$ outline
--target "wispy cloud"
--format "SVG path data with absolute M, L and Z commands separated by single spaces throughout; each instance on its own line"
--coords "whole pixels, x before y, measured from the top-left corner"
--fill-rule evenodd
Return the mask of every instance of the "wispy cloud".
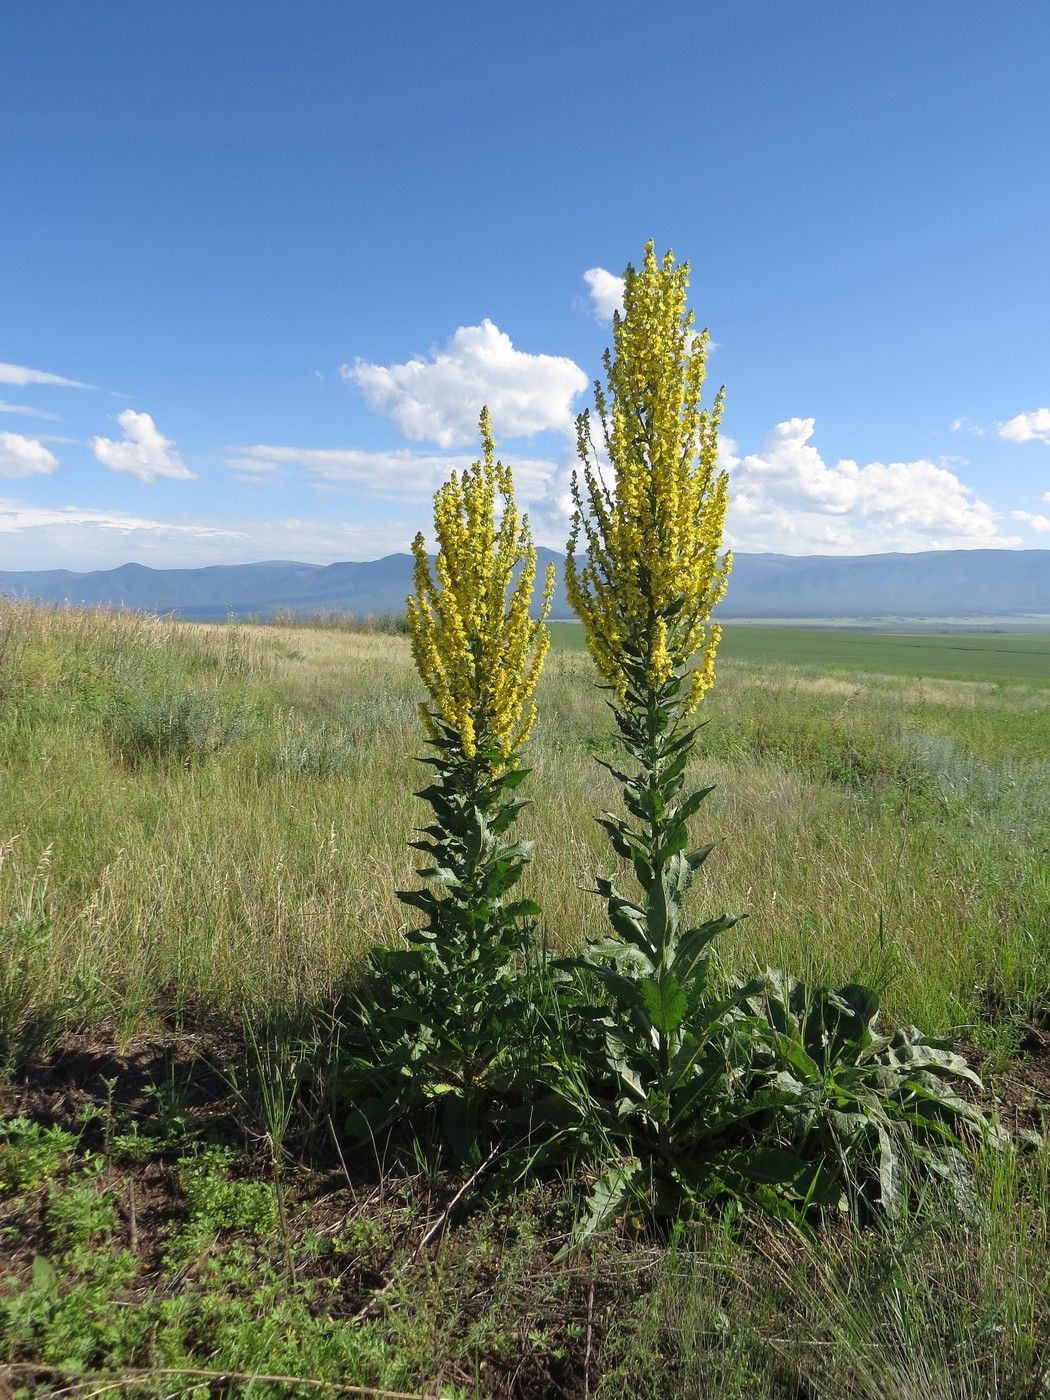
M 549 430 L 570 435 L 575 431 L 574 399 L 586 389 L 589 379 L 571 359 L 518 351 L 506 334 L 486 318 L 480 326 L 459 327 L 444 349 L 399 365 L 381 366 L 361 360 L 340 367 L 341 376 L 359 386 L 370 409 L 393 419 L 407 440 L 432 442 L 445 449 L 464 445 L 476 439 L 480 408 L 489 406 L 497 438 L 527 437 Z
M 987 430 L 983 427 L 977 424 L 971 423 L 966 417 L 957 417 L 951 423 L 950 428 L 952 432 L 965 432 L 972 435 L 980 437 L 985 436 Z
M 148 483 L 160 478 L 187 480 L 198 479 L 197 474 L 187 468 L 171 442 L 160 434 L 150 414 L 127 409 L 119 414 L 117 420 L 123 430 L 124 438 L 122 442 L 100 437 L 92 438 L 92 447 L 97 460 L 108 469 L 116 473 L 129 475 Z
M 786 553 L 853 553 L 1019 546 L 1020 537 L 1000 533 L 1000 515 L 966 486 L 952 470 L 928 460 L 860 465 L 847 458 L 829 466 L 810 442 L 815 430 L 815 419 L 794 418 L 775 425 L 758 452 L 739 457 L 734 442 L 724 438 L 721 457 L 731 476 L 731 503 L 728 526 L 735 548 Z
M 0 400 L 0 413 L 7 413 L 44 420 L 60 420 L 60 415 L 48 412 L 26 405 L 13 404 Z
M 224 459 L 227 467 L 241 476 L 265 479 L 276 474 L 286 474 L 284 468 L 296 468 L 321 483 L 352 485 L 377 496 L 402 495 L 421 497 L 428 495 L 454 470 L 462 471 L 472 461 L 468 455 L 431 455 L 407 449 L 376 451 L 348 448 L 318 449 L 284 445 L 258 444 L 230 449 L 232 454 Z
M 242 536 L 241 531 L 223 526 L 201 523 L 178 523 L 170 520 L 145 518 L 124 513 L 72 506 L 55 509 L 44 508 L 0 499 L 0 533 L 9 534 L 21 531 L 51 527 L 91 526 L 96 529 L 122 532 L 135 532 L 183 534 L 204 538 L 237 538 Z
M 405 449 L 370 451 L 358 449 L 314 449 L 283 445 L 260 444 L 231 449 L 231 455 L 225 458 L 225 464 L 239 479 L 260 484 L 292 467 L 312 478 L 310 484 L 322 488 L 345 486 L 363 490 L 375 498 L 399 498 L 409 501 L 427 501 L 453 471 L 464 472 L 479 453 L 433 454 Z M 513 469 L 517 495 L 524 501 L 543 496 L 548 491 L 557 464 L 549 460 L 500 453 L 501 458 Z
M 0 476 L 11 479 L 21 479 L 50 474 L 56 470 L 59 464 L 58 459 L 37 439 L 7 432 L 0 432 Z
M 125 513 L 70 506 L 62 509 L 46 509 L 11 500 L 0 500 L 0 535 L 5 569 L 39 570 L 43 559 L 61 560 L 62 567 L 78 570 L 111 568 L 132 560 L 161 568 L 202 566 L 217 563 L 242 563 L 280 559 L 326 564 L 340 560 L 369 560 L 387 554 L 406 551 L 417 526 L 413 519 L 389 520 L 379 524 L 349 524 L 324 518 L 300 517 L 269 519 L 238 517 L 152 518 Z
M 1050 445 L 1050 408 L 1042 407 L 1032 411 L 1021 413 L 999 426 L 998 431 L 1001 439 L 1018 443 L 1036 440 Z
M 21 386 L 38 384 L 86 389 L 96 387 L 51 373 L 13 364 L 0 363 L 0 383 Z

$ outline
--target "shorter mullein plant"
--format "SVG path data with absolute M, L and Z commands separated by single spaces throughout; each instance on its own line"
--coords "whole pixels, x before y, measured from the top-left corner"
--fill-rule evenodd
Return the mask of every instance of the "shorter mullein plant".
M 439 551 L 432 568 L 421 533 L 413 542 L 415 594 L 407 600 L 412 653 L 429 698 L 419 706 L 432 755 L 422 760 L 432 771 L 432 781 L 417 794 L 432 809 L 433 819 L 412 844 L 429 862 L 417 870 L 424 884 L 398 897 L 424 917 L 421 926 L 404 934 L 409 947 L 372 956 L 373 994 L 368 1000 L 366 1049 L 354 1059 L 353 1085 L 343 1084 L 356 1106 L 350 1122 L 361 1134 L 375 1134 L 426 1106 L 437 1112 L 444 1138 L 463 1160 L 479 1156 L 481 1113 L 499 1099 L 510 1101 L 528 1076 L 529 1024 L 538 1012 L 529 979 L 532 923 L 539 911 L 534 902 L 511 897 L 528 857 L 529 843 L 514 839 L 513 826 L 524 802 L 515 794 L 527 773 L 519 758 L 537 716 L 533 694 L 550 641 L 545 620 L 555 584 L 553 567 L 547 573 L 537 618 L 530 616 L 536 578 L 536 557 L 527 518 L 518 516 L 510 469 L 496 458 L 489 416 L 484 409 L 480 423 L 484 457 L 436 492 L 433 523 Z

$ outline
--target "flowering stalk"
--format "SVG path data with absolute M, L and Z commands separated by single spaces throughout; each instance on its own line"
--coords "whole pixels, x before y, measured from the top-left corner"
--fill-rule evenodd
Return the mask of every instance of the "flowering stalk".
M 532 697 L 551 639 L 544 622 L 550 607 L 555 582 L 553 566 L 548 568 L 539 620 L 529 616 L 536 575 L 536 555 L 527 518 L 518 519 L 510 469 L 496 459 L 489 412 L 484 408 L 479 421 L 485 456 L 459 478 L 456 473 L 435 495 L 434 522 L 439 549 L 432 574 L 422 533 L 413 541 L 415 595 L 407 600 L 413 658 L 432 700 L 419 708 L 432 741 L 447 736 L 457 754 L 470 763 L 481 753 L 480 770 L 490 765 L 495 773 L 515 766 L 517 753 L 529 737 L 537 712 Z M 503 501 L 499 524 L 495 518 L 497 492 Z
M 629 265 L 625 277 L 624 312 L 614 314 L 614 351 L 603 354 L 608 387 L 595 383 L 595 398 L 612 479 L 611 488 L 592 439 L 589 413 L 578 418 L 577 433 L 583 476 L 574 473 L 572 492 L 576 508 L 568 548 L 566 578 L 569 600 L 580 617 L 595 665 L 625 705 L 634 668 L 641 667 L 647 690 L 693 667 L 682 713 L 693 710 L 714 680 L 714 659 L 722 629 L 707 622 L 712 609 L 724 594 L 732 560 L 728 552 L 719 560 L 728 498 L 728 475 L 717 470 L 718 434 L 724 391 L 719 392 L 710 411 L 700 408 L 708 333 L 693 334 L 694 313 L 686 308 L 689 265 L 676 266 L 670 252 L 659 265 L 650 241 L 640 273 Z M 581 535 L 587 549 L 584 563 L 576 558 Z M 636 692 L 629 703 L 636 706 L 644 698 Z
M 688 851 L 688 821 L 711 789 L 686 790 L 686 772 L 699 729 L 690 717 L 712 682 L 720 629 L 709 623 L 710 610 L 725 592 L 731 556 L 719 557 L 727 500 L 727 477 L 717 469 L 717 429 L 723 407 L 720 392 L 711 411 L 699 407 L 708 334 L 693 335 L 693 312 L 685 310 L 688 265 L 675 266 L 671 253 L 659 264 L 650 241 L 641 270 L 626 268 L 623 314 L 614 316 L 614 347 L 604 355 L 607 384 L 594 389 L 608 463 L 599 462 L 587 413 L 577 421 L 582 472 L 573 476 L 574 517 L 568 546 L 567 587 L 597 669 L 614 694 L 611 703 L 622 743 L 637 767 L 632 773 L 609 768 L 622 784 L 628 819 L 609 813 L 601 820 L 618 855 L 631 863 L 641 899 L 627 898 L 607 879 L 596 881 L 615 936 L 593 944 L 574 964 L 601 980 L 609 1001 L 593 1011 L 604 1041 L 603 1068 L 614 1133 L 622 1129 L 649 1184 L 682 1175 L 675 1163 L 699 1114 L 712 1114 L 726 1084 L 726 1044 L 716 1042 L 727 1006 L 706 998 L 708 944 L 736 920 L 728 914 L 687 929 L 684 918 L 685 893 L 712 847 Z
M 477 1157 L 479 1109 L 494 1090 L 511 1088 L 525 1065 L 529 1003 L 522 967 L 537 906 L 508 897 L 528 857 L 529 843 L 514 840 L 512 826 L 524 803 L 513 795 L 526 774 L 519 757 L 535 719 L 534 691 L 550 640 L 545 623 L 556 579 L 549 568 L 538 619 L 530 618 L 537 560 L 527 519 L 518 515 L 510 470 L 496 459 L 488 411 L 481 414 L 482 459 L 441 487 L 435 495 L 434 524 L 438 550 L 432 571 L 422 534 L 414 539 L 415 594 L 407 600 L 413 657 L 430 698 L 419 707 L 434 755 L 423 760 L 433 771 L 433 781 L 417 795 L 430 805 L 434 818 L 412 845 L 431 860 L 419 872 L 425 886 L 398 895 L 425 916 L 424 926 L 405 934 L 410 949 L 385 956 L 384 968 L 394 976 L 393 1016 L 402 1030 L 395 1044 L 388 1047 L 377 1079 L 386 1087 L 365 1115 L 373 1132 L 423 1099 L 440 1104 L 446 1137 L 462 1157 Z

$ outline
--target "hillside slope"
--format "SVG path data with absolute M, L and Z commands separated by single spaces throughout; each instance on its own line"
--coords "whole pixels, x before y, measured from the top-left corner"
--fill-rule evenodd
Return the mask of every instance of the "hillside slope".
M 952 617 L 1050 615 L 1050 550 L 968 550 L 862 556 L 790 556 L 771 554 L 737 554 L 729 591 L 718 613 L 723 618 Z M 285 561 L 185 569 L 155 569 L 133 563 L 105 571 L 0 571 L 0 592 L 47 602 L 120 607 L 180 615 L 188 619 L 210 620 L 231 616 L 269 617 L 283 608 L 304 615 L 335 609 L 360 615 L 401 613 L 412 586 L 412 558 L 407 552 L 363 563 L 343 562 L 325 566 Z M 559 580 L 552 616 L 570 617 L 563 584 Z M 560 559 L 554 552 L 540 549 L 540 567 Z

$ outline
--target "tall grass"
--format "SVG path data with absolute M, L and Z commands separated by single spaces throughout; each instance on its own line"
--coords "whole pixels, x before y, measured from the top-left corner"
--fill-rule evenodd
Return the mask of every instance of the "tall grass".
M 331 999 L 373 944 L 393 941 L 405 917 L 394 893 L 413 879 L 406 841 L 425 813 L 409 794 L 419 786 L 417 684 L 404 637 L 306 626 L 192 626 L 106 611 L 67 611 L 0 602 L 0 925 L 21 968 L 0 1026 L 114 1028 L 122 1038 L 159 1023 L 284 1015 Z M 696 904 L 750 915 L 722 940 L 723 955 L 741 968 L 772 962 L 819 981 L 862 975 L 886 985 L 889 1016 L 994 1042 L 1021 1019 L 1047 1010 L 1050 981 L 1050 760 L 1050 686 L 855 675 L 727 661 L 708 707 L 698 776 L 719 786 L 704 811 L 720 846 L 697 879 Z M 599 931 L 600 910 L 586 892 L 611 863 L 592 814 L 615 803 L 617 792 L 592 755 L 611 751 L 611 724 L 586 656 L 556 649 L 542 678 L 524 834 L 538 841 L 525 892 L 543 906 L 545 939 L 556 949 L 574 950 Z

